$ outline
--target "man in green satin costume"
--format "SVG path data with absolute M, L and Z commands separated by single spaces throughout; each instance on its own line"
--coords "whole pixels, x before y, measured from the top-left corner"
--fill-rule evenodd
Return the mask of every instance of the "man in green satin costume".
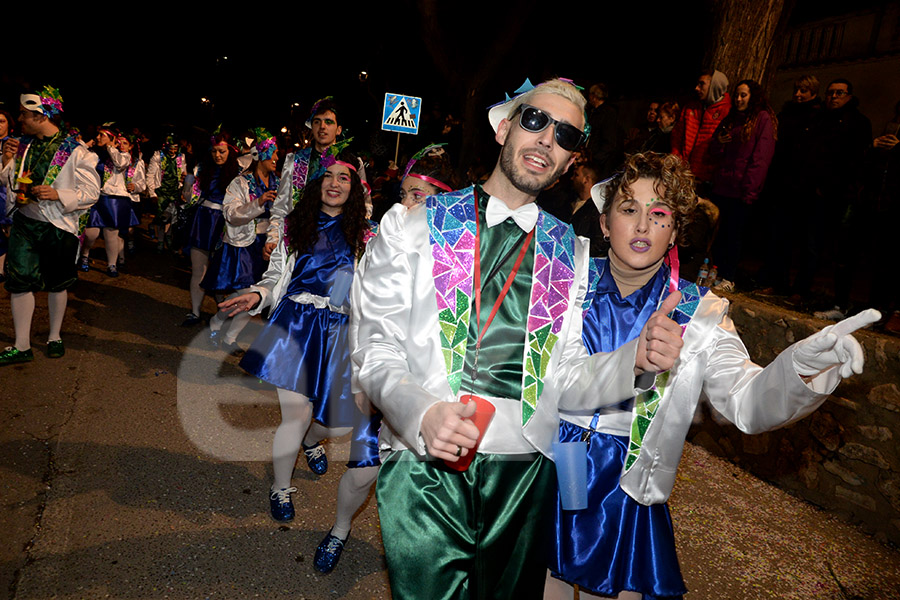
M 484 185 L 431 197 L 419 207 L 391 209 L 383 218 L 378 237 L 367 246 L 365 274 L 353 284 L 359 287 L 353 316 L 359 338 L 353 357 L 361 387 L 386 416 L 381 445 L 392 449 L 379 474 L 377 497 L 393 598 L 542 598 L 546 563 L 542 544 L 556 492 L 551 444 L 558 432 L 558 407 L 586 410 L 629 398 L 652 383 L 653 373 L 672 366 L 681 344 L 679 327 L 660 314 L 652 318 L 639 338 L 613 353 L 588 356 L 581 343 L 581 307 L 587 284 L 588 247 L 568 226 L 537 208 L 535 196 L 572 166 L 574 150 L 586 140 L 583 95 L 567 81 L 551 80 L 491 109 L 489 117 L 502 150 L 496 167 Z M 468 393 L 488 399 L 497 409 L 468 469 L 460 473 L 446 466 L 473 452 L 480 432 L 469 419 L 475 408 L 458 400 Z

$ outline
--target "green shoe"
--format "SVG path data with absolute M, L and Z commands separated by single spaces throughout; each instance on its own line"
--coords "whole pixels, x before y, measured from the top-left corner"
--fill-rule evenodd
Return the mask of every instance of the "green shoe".
M 25 351 L 21 351 L 13 347 L 6 347 L 0 354 L 0 366 L 4 365 L 28 362 L 30 362 L 34 360 L 33 350 L 29 349 Z
M 48 358 L 58 358 L 63 357 L 65 353 L 64 345 L 62 340 L 58 340 L 54 341 L 48 341 Z

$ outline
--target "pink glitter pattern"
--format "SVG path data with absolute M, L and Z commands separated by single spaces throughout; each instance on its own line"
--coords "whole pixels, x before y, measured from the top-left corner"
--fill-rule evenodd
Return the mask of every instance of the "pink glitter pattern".
M 466 349 L 473 294 L 475 237 L 474 187 L 457 192 L 430 197 L 425 201 L 434 263 L 433 272 L 441 340 L 451 390 L 456 394 L 460 387 Z M 542 211 L 536 225 L 536 248 L 527 326 L 527 334 L 523 370 L 523 426 L 533 415 L 542 389 L 547 366 L 568 308 L 569 293 L 574 279 L 573 264 L 575 237 L 570 228 Z
M 300 198 L 301 193 L 307 182 L 308 170 L 311 154 L 311 148 L 308 148 L 294 153 L 292 176 L 292 189 L 293 205 L 296 205 Z

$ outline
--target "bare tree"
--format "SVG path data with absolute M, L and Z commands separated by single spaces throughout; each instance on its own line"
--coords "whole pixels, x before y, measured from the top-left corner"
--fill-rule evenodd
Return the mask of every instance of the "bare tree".
M 785 30 L 797 0 L 708 0 L 714 23 L 708 38 L 705 62 L 726 74 L 732 83 L 744 79 L 752 79 L 760 82 L 765 89 L 774 73 L 778 42 Z

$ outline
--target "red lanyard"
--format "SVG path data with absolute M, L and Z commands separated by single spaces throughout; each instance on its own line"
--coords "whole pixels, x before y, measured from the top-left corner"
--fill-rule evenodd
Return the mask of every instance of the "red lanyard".
M 519 252 L 516 261 L 507 277 L 503 287 L 494 304 L 491 312 L 478 337 L 476 345 L 472 379 L 477 379 L 477 370 L 478 356 L 482 340 L 487 330 L 509 290 L 524 258 L 534 234 L 534 227 L 527 235 Z M 476 316 L 476 327 L 480 324 L 481 290 L 480 245 L 480 226 L 478 216 L 478 200 L 476 196 L 475 203 L 475 213 L 476 229 L 474 263 L 474 288 Z

